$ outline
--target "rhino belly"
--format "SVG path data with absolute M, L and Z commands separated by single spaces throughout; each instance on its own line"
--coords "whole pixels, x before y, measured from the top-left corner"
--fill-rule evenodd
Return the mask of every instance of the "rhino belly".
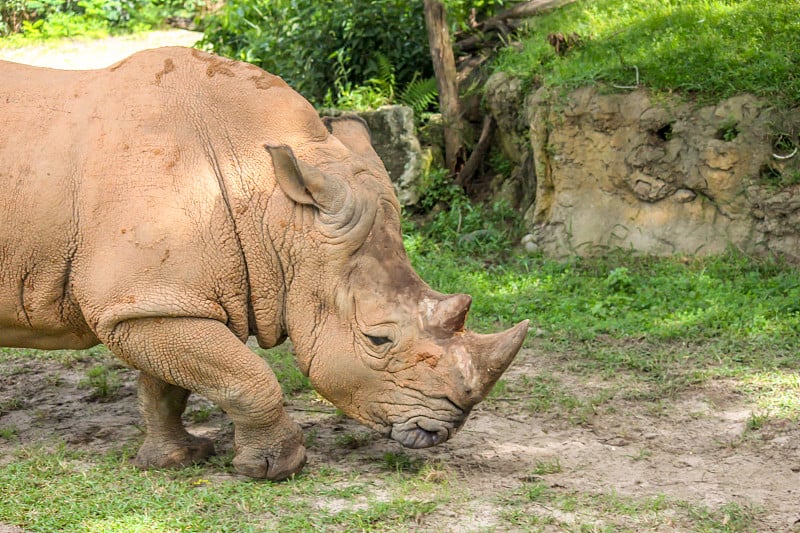
M 55 261 L 36 260 L 36 252 L 28 252 L 24 263 L 20 265 L 20 253 L 11 258 L 0 256 L 0 346 L 45 349 L 83 349 L 100 343 L 86 324 L 77 306 L 72 299 L 67 288 L 69 266 L 67 260 Z

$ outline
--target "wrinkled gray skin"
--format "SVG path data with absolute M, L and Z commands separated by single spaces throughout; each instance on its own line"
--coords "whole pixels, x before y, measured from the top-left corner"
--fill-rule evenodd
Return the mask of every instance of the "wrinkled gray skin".
M 463 329 L 471 298 L 462 294 L 446 296 L 433 291 L 412 271 L 401 241 L 399 207 L 383 165 L 371 147 L 365 126 L 356 120 L 321 121 L 312 107 L 283 81 L 255 67 L 187 49 L 169 48 L 141 52 L 103 71 L 65 72 L 0 62 L 0 300 L 0 345 L 16 347 L 83 349 L 102 342 L 127 364 L 140 370 L 139 399 L 148 434 L 135 460 L 141 467 L 186 465 L 214 453 L 211 442 L 186 433 L 180 419 L 190 392 L 202 394 L 223 408 L 235 422 L 235 470 L 256 478 L 283 479 L 301 470 L 306 459 L 302 433 L 284 411 L 280 386 L 268 365 L 244 345 L 252 334 L 264 348 L 292 338 L 300 367 L 320 393 L 353 418 L 412 448 L 432 446 L 450 438 L 512 360 L 525 337 L 527 320 L 504 333 L 482 336 Z

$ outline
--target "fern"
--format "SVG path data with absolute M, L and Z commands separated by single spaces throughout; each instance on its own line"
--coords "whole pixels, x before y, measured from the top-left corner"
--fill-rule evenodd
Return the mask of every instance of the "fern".
M 377 75 L 371 79 L 367 80 L 366 85 L 371 85 L 377 92 L 381 94 L 390 102 L 394 99 L 396 81 L 395 74 L 395 69 L 388 57 L 381 52 L 376 53 L 377 63 Z
M 436 79 L 432 77 L 423 79 L 415 76 L 404 89 L 400 95 L 399 100 L 402 103 L 414 109 L 415 113 L 419 114 L 427 111 L 430 106 L 436 103 L 438 97 L 438 93 Z

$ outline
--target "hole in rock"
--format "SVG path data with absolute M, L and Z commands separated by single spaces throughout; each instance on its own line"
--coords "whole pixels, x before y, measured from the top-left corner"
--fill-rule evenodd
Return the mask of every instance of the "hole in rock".
M 672 123 L 668 123 L 653 132 L 655 136 L 659 139 L 663 141 L 668 141 L 672 139 L 673 135 Z
M 780 156 L 785 156 L 792 153 L 795 149 L 797 145 L 791 135 L 784 133 L 780 133 L 773 138 L 772 143 L 773 154 L 774 153 Z
M 740 133 L 737 122 L 726 122 L 718 129 L 715 135 L 715 139 L 722 140 L 728 142 L 733 141 Z
M 766 164 L 761 166 L 759 173 L 760 179 L 774 183 L 782 181 L 782 174 L 780 170 L 772 165 Z

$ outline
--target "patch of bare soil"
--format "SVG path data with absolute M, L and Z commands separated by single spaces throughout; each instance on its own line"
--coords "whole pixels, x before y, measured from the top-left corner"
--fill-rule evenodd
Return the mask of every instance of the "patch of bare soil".
M 343 444 L 342 436 L 367 434 L 369 430 L 336 414 L 332 408 L 309 399 L 290 398 L 286 404 L 292 416 L 302 424 L 309 438 L 309 469 L 345 467 L 356 470 L 362 479 L 374 476 L 377 488 L 386 469 L 381 460 L 388 451 L 443 464 L 469 502 L 457 509 L 441 505 L 432 516 L 423 517 L 420 528 L 441 530 L 442 524 L 461 524 L 453 531 L 494 529 L 502 531 L 510 527 L 502 519 L 502 498 L 536 478 L 562 491 L 593 495 L 615 494 L 639 499 L 658 495 L 712 508 L 731 503 L 758 509 L 758 531 L 797 531 L 800 518 L 800 427 L 795 423 L 773 424 L 754 433 L 746 430 L 752 407 L 725 382 L 711 382 L 654 409 L 652 404 L 613 400 L 588 420 L 578 425 L 551 414 L 533 414 L 516 401 L 495 401 L 478 407 L 462 430 L 453 440 L 430 450 L 404 450 L 397 444 L 373 435 L 354 450 Z M 0 365 L 0 427 L 16 429 L 16 436 L 10 440 L 0 439 L 0 465 L 10 463 L 19 448 L 64 442 L 75 448 L 97 452 L 136 446 L 143 440 L 135 396 L 135 372 L 119 367 L 122 387 L 110 398 L 98 398 L 96 390 L 84 384 L 88 369 L 103 361 L 89 357 L 66 366 L 52 361 L 29 360 Z M 207 420 L 191 413 L 209 411 L 210 403 L 193 395 L 185 419 L 190 431 L 216 439 L 218 453 L 231 452 L 231 424 L 215 409 Z M 508 376 L 511 382 L 532 371 L 537 352 L 529 349 L 521 353 Z M 537 513 L 553 512 L 562 523 L 592 522 L 592 510 L 575 510 L 572 517 L 545 507 Z M 533 474 L 540 465 L 557 463 L 561 470 L 540 477 Z M 339 502 L 352 508 L 353 502 Z
M 77 40 L 55 42 L 15 49 L 0 49 L 0 59 L 36 66 L 72 70 L 105 68 L 141 50 L 166 46 L 193 46 L 203 35 L 198 32 L 174 29 L 131 35 L 110 37 L 91 41 Z

